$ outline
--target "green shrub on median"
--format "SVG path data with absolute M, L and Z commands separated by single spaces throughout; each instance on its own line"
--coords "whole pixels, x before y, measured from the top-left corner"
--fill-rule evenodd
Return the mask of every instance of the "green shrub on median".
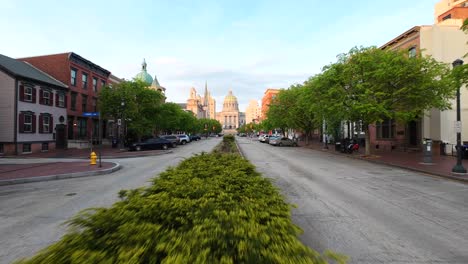
M 249 162 L 236 155 L 214 153 L 198 155 L 183 161 L 177 168 L 171 168 L 153 180 L 153 184 L 149 187 L 119 193 L 122 199 L 110 208 L 97 208 L 84 211 L 69 221 L 73 229 L 59 241 L 31 258 L 20 263 L 326 263 L 327 257 L 334 258 L 332 253 L 324 257 L 302 244 L 297 237 L 301 230 L 291 222 L 291 208 L 270 181 L 262 177 Z

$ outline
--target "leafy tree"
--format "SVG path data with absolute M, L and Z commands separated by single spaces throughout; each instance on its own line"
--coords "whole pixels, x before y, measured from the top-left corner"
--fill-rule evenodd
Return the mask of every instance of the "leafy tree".
M 362 121 L 366 136 L 366 155 L 370 155 L 370 139 L 368 125 L 383 121 L 385 119 L 393 119 L 403 122 L 411 121 L 422 115 L 429 108 L 446 109 L 450 107 L 449 99 L 453 98 L 455 94 L 455 87 L 445 78 L 448 73 L 448 66 L 429 57 L 418 56 L 410 59 L 404 51 L 383 50 L 373 47 L 368 48 L 353 48 L 346 54 L 339 55 L 337 62 L 326 67 L 320 77 L 320 81 L 328 86 L 326 91 L 321 90 L 321 106 L 327 115 L 340 112 L 343 120 L 356 121 Z
M 269 126 L 269 130 L 278 128 L 282 130 L 283 134 L 288 130 L 290 121 L 288 120 L 289 116 L 288 112 L 290 108 L 294 103 L 294 98 L 288 93 L 283 90 L 277 94 L 277 97 L 272 100 L 269 106 L 269 108 L 266 114 L 268 120 L 266 124 Z
M 197 120 L 198 124 L 198 129 L 196 132 L 203 134 L 215 133 L 217 134 L 222 132 L 222 126 L 220 122 L 214 119 L 202 118 Z
M 112 87 L 106 86 L 100 91 L 99 100 L 100 110 L 104 118 L 125 118 L 128 130 L 133 133 L 141 140 L 141 137 L 152 133 L 155 127 L 156 119 L 156 115 L 158 108 L 163 102 L 164 96 L 158 91 L 147 88 L 145 83 L 137 80 L 138 81 L 125 81 Z

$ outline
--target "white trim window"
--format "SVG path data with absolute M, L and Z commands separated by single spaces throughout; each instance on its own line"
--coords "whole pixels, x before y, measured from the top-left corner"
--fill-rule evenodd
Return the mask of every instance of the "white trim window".
M 43 132 L 47 133 L 50 132 L 50 116 L 48 115 L 44 115 L 42 118 L 42 120 Z
M 42 97 L 43 102 L 45 105 L 49 105 L 50 103 L 50 92 L 48 91 L 43 91 L 43 99 Z
M 33 116 L 30 114 L 24 114 L 23 133 L 24 132 L 32 132 L 32 130 Z
M 59 93 L 58 98 L 58 106 L 61 107 L 65 107 L 65 94 L 61 93 Z
M 27 87 L 27 85 L 24 89 L 24 100 L 30 102 L 32 102 L 33 98 L 33 88 L 31 87 Z

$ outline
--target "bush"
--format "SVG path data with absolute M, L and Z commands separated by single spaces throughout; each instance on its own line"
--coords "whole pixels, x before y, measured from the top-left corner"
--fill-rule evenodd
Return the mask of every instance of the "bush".
M 121 200 L 109 208 L 100 208 L 88 209 L 69 221 L 72 228 L 61 240 L 21 263 L 326 263 L 326 258 L 301 243 L 297 237 L 301 230 L 291 222 L 291 206 L 287 204 L 272 183 L 260 175 L 249 162 L 236 155 L 214 153 L 198 155 L 184 161 L 178 167 L 167 170 L 154 179 L 150 187 L 120 192 Z

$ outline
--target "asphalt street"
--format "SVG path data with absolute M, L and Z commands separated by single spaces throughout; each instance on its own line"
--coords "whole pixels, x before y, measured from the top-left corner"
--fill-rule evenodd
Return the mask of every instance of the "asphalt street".
M 150 180 L 169 166 L 175 166 L 182 160 L 203 151 L 208 153 L 220 142 L 221 138 L 210 138 L 172 149 L 174 153 L 148 157 L 112 160 L 120 163 L 124 168 L 116 172 L 106 175 L 42 182 L 4 186 L 0 186 L 0 263 L 10 263 L 18 258 L 30 256 L 40 249 L 59 239 L 63 235 L 67 228 L 63 223 L 80 211 L 86 208 L 108 206 L 118 200 L 118 192 L 122 189 L 132 189 L 148 185 Z M 39 160 L 29 160 L 26 162 L 43 162 L 48 160 L 41 159 Z M 53 162 L 58 159 L 48 159 Z
M 468 185 L 409 171 L 304 148 L 275 147 L 246 138 L 238 138 L 238 142 L 245 156 L 256 166 L 257 170 L 273 180 L 290 202 L 298 206 L 293 211 L 293 219 L 304 231 L 301 240 L 309 246 L 321 252 L 327 249 L 346 254 L 351 257 L 350 263 L 468 263 Z

